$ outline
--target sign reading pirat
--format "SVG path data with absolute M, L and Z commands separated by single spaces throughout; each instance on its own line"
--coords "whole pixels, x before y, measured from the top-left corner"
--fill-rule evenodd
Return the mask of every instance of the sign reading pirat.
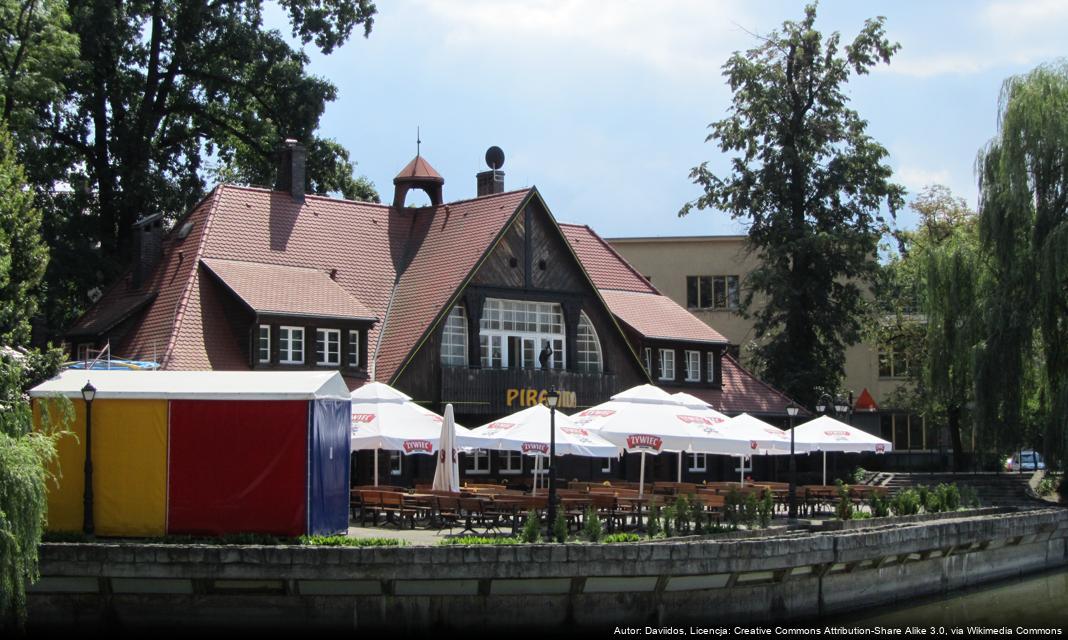
M 548 391 L 530 388 L 509 388 L 505 390 L 505 400 L 506 406 L 511 407 L 517 406 L 522 407 L 530 407 L 539 404 L 545 404 L 547 397 Z M 575 408 L 577 404 L 576 394 L 572 391 L 560 390 L 559 395 L 558 408 Z

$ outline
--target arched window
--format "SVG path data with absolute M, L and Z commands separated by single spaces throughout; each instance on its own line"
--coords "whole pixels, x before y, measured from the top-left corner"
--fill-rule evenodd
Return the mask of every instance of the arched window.
M 580 316 L 577 328 L 576 340 L 577 356 L 577 367 L 579 371 L 588 372 L 601 372 L 603 368 L 601 349 L 595 330 L 591 322 L 584 312 L 580 312 Z
M 467 321 L 464 306 L 458 305 L 453 307 L 444 324 L 441 349 L 441 363 L 445 366 L 467 366 Z

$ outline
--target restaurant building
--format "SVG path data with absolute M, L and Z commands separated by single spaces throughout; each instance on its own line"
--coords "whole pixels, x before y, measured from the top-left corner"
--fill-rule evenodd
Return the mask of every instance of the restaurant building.
M 289 140 L 282 149 L 275 189 L 220 184 L 167 232 L 158 217 L 138 221 L 134 264 L 67 332 L 72 351 L 82 356 L 107 345 L 121 357 L 158 362 L 164 370 L 339 370 L 351 389 L 373 379 L 392 385 L 435 412 L 452 403 L 459 423 L 474 427 L 539 402 L 552 387 L 561 391 L 560 409 L 569 414 L 605 401 L 616 392 L 650 381 L 670 392 L 686 390 L 728 415 L 746 412 L 783 424 L 789 400 L 748 373 L 729 352 L 728 339 L 661 292 L 588 226 L 558 223 L 536 186 L 506 192 L 500 168 L 478 173 L 475 198 L 444 202 L 444 178 L 419 154 L 395 177 L 392 204 L 376 204 L 305 194 L 304 147 Z M 517 454 L 478 452 L 464 456 L 462 478 L 530 478 L 532 463 Z M 433 457 L 381 452 L 382 483 L 409 484 L 433 475 Z M 576 460 L 561 461 L 562 478 L 604 479 L 637 476 L 637 465 L 625 460 Z M 733 474 L 734 465 L 687 455 L 685 476 L 699 481 Z M 358 456 L 355 480 L 370 480 L 370 452 Z M 664 478 L 675 474 L 674 454 L 656 462 Z M 425 192 L 431 204 L 417 207 L 407 204 L 412 190 Z

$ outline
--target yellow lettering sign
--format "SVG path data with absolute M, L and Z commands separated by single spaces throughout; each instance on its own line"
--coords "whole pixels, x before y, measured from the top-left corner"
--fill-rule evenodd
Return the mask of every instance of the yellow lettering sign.
M 506 390 L 506 405 L 511 406 L 519 394 L 520 390 L 514 388 L 510 388 Z
M 546 404 L 548 391 L 543 389 L 515 388 L 507 388 L 505 394 L 506 406 L 511 407 L 517 405 L 521 407 L 530 407 L 539 404 Z M 577 397 L 574 391 L 559 391 L 558 408 L 577 408 Z

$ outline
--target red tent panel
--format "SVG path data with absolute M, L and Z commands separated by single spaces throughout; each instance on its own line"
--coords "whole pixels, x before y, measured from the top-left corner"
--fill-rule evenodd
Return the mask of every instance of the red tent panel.
M 221 535 L 219 534 L 252 532 L 294 536 L 304 533 L 306 518 L 307 401 L 213 401 L 173 400 L 170 404 L 170 444 L 168 533 Z

